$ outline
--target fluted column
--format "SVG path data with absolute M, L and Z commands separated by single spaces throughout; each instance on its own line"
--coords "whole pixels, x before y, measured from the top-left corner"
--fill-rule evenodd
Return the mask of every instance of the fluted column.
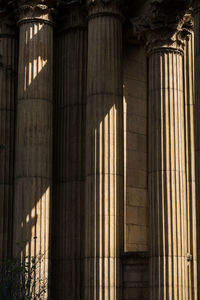
M 195 171 L 196 177 L 196 188 L 197 210 L 197 251 L 198 257 L 197 255 L 198 269 L 197 274 L 198 282 L 198 286 L 199 288 L 200 284 L 200 221 L 199 219 L 200 205 L 199 201 L 200 197 L 200 84 L 199 86 L 200 78 L 200 2 L 196 0 L 193 0 L 192 3 L 193 3 L 194 25 L 194 57 L 195 87 L 195 143 L 195 161 L 196 173 Z M 198 299 L 200 298 L 200 289 L 198 288 Z
M 120 255 L 123 250 L 123 158 L 122 148 L 123 146 L 122 107 L 122 17 L 116 2 L 118 1 L 102 1 L 88 1 L 89 22 L 88 27 L 88 71 L 86 121 L 86 194 L 85 217 L 85 288 L 84 299 L 93 300 L 105 299 L 108 300 L 121 299 L 120 290 Z
M 194 122 L 194 99 L 195 101 L 194 94 L 194 35 L 192 31 L 185 42 L 184 63 L 184 68 L 185 90 L 185 120 L 186 162 L 186 168 L 187 190 L 187 204 L 186 208 L 187 214 L 187 235 L 188 239 L 187 242 L 188 260 L 190 259 L 192 263 L 188 263 L 188 280 L 189 299 L 197 299 L 197 225 L 196 197 L 195 176 L 195 153 Z
M 14 222 L 14 254 L 17 255 L 20 251 L 22 256 L 42 256 L 40 272 L 40 278 L 48 276 L 49 244 L 49 229 L 50 207 L 51 191 L 52 169 L 52 86 L 53 33 L 53 29 L 48 5 L 48 1 L 30 1 L 28 5 L 25 1 L 18 1 L 19 9 L 19 47 L 18 90 L 17 113 L 16 146 L 15 181 Z
M 174 36 L 168 36 L 168 40 L 162 40 L 159 43 L 159 36 L 156 35 L 157 39 L 151 40 L 158 42 L 150 44 L 149 57 L 149 189 L 150 211 L 150 226 L 151 230 L 150 237 L 151 244 L 150 263 L 150 282 L 151 294 L 150 299 L 155 300 L 166 300 L 171 299 L 184 300 L 194 299 L 190 297 L 188 286 L 188 281 L 187 258 L 187 228 L 186 191 L 185 141 L 184 106 L 183 65 L 183 52 L 181 40 L 176 40 L 180 37 L 176 32 Z
M 13 172 L 14 156 L 14 119 L 15 97 L 16 53 L 15 23 L 12 19 L 11 11 L 5 6 L 0 8 L 6 10 L 0 13 L 0 259 L 6 258 L 11 255 L 12 247 L 12 227 L 13 217 L 13 186 L 14 176 Z
M 54 139 L 53 202 L 53 224 L 52 233 L 53 237 L 52 248 L 52 291 L 55 300 L 60 299 L 83 300 L 81 288 L 83 284 L 83 247 L 84 229 L 83 222 L 84 218 L 85 164 L 85 140 L 86 134 L 85 130 L 86 108 L 87 65 L 87 20 L 81 4 L 74 3 L 60 7 L 60 15 L 56 33 L 55 48 L 55 96 Z

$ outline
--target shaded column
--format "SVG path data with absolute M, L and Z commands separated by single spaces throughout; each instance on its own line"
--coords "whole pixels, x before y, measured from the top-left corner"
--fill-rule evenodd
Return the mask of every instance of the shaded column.
M 187 190 L 187 204 L 186 208 L 187 212 L 187 227 L 188 237 L 187 254 L 188 264 L 187 268 L 188 276 L 188 287 L 189 299 L 197 299 L 197 225 L 196 197 L 195 176 L 195 157 L 194 118 L 194 104 L 195 106 L 194 97 L 194 35 L 192 31 L 188 37 L 185 43 L 184 60 L 184 69 L 185 91 L 185 124 L 186 158 L 186 168 Z
M 119 9 L 115 1 L 88 1 L 89 24 L 88 25 L 88 71 L 86 121 L 86 192 L 85 215 L 85 288 L 84 299 L 92 300 L 99 299 L 121 299 L 120 264 L 120 255 L 123 250 L 123 140 L 123 124 L 122 120 L 123 116 L 122 85 L 122 17 Z
M 195 89 L 195 125 L 195 163 L 196 171 L 195 169 L 196 181 L 196 188 L 197 210 L 197 263 L 198 269 L 197 271 L 198 287 L 200 286 L 200 222 L 199 218 L 200 212 L 200 205 L 199 201 L 200 197 L 200 145 L 200 88 L 199 84 L 200 80 L 200 5 L 199 1 L 195 0 L 192 1 L 193 6 L 194 24 L 194 65 L 195 65 L 194 69 L 195 77 L 194 83 Z M 197 291 L 198 296 L 198 300 L 200 296 L 200 292 L 199 287 Z
M 53 84 L 52 80 L 53 62 L 53 29 L 48 5 L 48 1 L 32 1 L 28 4 L 23 1 L 18 1 L 19 5 L 19 45 L 18 86 L 16 145 L 15 184 L 14 223 L 14 254 L 18 255 L 20 251 L 22 257 L 29 256 L 41 256 L 40 278 L 47 278 L 48 274 L 49 246 L 49 224 L 52 174 L 52 94 Z
M 150 211 L 150 226 L 151 230 L 150 237 L 151 244 L 150 263 L 150 275 L 151 299 L 166 299 L 189 300 L 188 288 L 187 257 L 187 222 L 186 199 L 186 176 L 185 153 L 185 135 L 184 112 L 183 60 L 183 51 L 176 34 L 170 38 L 169 42 L 163 41 L 157 44 L 152 43 L 149 53 L 149 189 Z
M 0 14 L 0 260 L 10 256 L 12 251 L 12 238 L 13 194 L 13 186 L 14 176 L 13 172 L 14 156 L 14 117 L 15 99 L 16 61 L 16 49 L 15 24 L 13 20 L 11 10 L 10 12 L 4 3 L 4 7 L 1 7 L 2 12 Z
M 87 20 L 81 5 L 77 3 L 72 4 L 60 7 L 60 13 L 55 42 L 55 100 L 54 131 L 54 140 L 53 201 L 53 209 L 52 213 L 53 221 L 52 236 L 53 234 L 52 245 L 52 293 L 55 299 L 83 299 L 81 289 L 84 273 L 82 260 L 84 246 L 83 242 L 84 227 L 83 223 L 84 217 L 85 181 L 85 144 L 86 134 L 85 130 L 86 108 L 87 65 Z

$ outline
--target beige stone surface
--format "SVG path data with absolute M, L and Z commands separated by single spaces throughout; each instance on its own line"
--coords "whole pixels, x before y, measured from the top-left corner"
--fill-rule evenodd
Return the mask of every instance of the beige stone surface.
M 122 83 L 122 26 L 120 12 L 114 0 L 107 4 L 102 4 L 102 1 L 95 1 L 89 8 L 88 41 L 88 72 L 87 95 L 86 118 L 86 178 L 85 231 L 85 276 L 84 299 L 86 300 L 108 299 L 112 300 L 121 298 L 121 280 L 120 255 L 123 250 L 123 150 L 123 126 L 122 122 L 123 112 Z
M 194 94 L 194 35 L 195 34 L 191 33 L 188 40 L 186 41 L 184 57 L 184 67 L 185 89 L 185 119 L 186 161 L 186 169 L 187 191 L 187 224 L 187 252 L 191 254 L 193 258 L 192 263 L 188 264 L 189 282 L 188 282 L 190 294 L 189 297 L 191 299 L 197 299 L 197 258 L 197 227 L 196 196 L 196 192 L 195 157 L 195 139 L 194 116 L 195 99 Z
M 151 276 L 151 299 L 189 299 L 188 276 L 187 267 L 188 263 L 186 258 L 187 250 L 186 235 L 187 237 L 186 188 L 185 140 L 184 108 L 183 79 L 183 57 L 179 49 L 171 49 L 159 48 L 161 49 L 151 51 L 149 59 L 149 187 L 150 207 L 151 221 L 150 219 L 151 233 L 150 237 L 151 243 L 151 256 L 150 260 Z
M 51 22 L 44 22 L 40 14 L 44 11 L 38 11 L 38 19 L 24 20 L 23 9 L 19 21 L 19 43 L 18 92 L 16 130 L 15 169 L 15 190 L 14 213 L 14 237 L 13 241 L 14 255 L 19 255 L 23 258 L 28 255 L 31 256 L 41 256 L 42 260 L 40 261 L 38 270 L 41 278 L 45 279 L 48 278 L 49 268 L 49 242 L 51 193 L 52 171 L 52 132 L 53 72 L 53 28 Z M 35 7 L 26 6 L 26 14 L 30 13 L 30 18 Z M 45 297 L 48 298 L 48 292 Z
M 0 0 L 0 259 L 9 256 L 14 248 L 13 255 L 21 254 L 22 259 L 27 256 L 45 255 L 38 269 L 41 278 L 47 278 L 50 284 L 48 300 L 197 300 L 200 286 L 199 249 L 199 163 L 200 109 L 199 100 L 200 32 L 200 1 L 194 0 L 195 37 L 192 32 L 192 20 L 188 13 L 183 17 L 187 0 L 171 1 L 170 6 L 164 6 L 162 1 L 140 1 L 94 0 L 80 1 L 26 0 L 8 1 Z M 14 27 L 6 16 L 6 7 L 19 18 Z M 18 27 L 19 52 L 15 53 L 15 42 L 13 34 Z M 15 58 L 18 54 L 18 78 L 14 77 L 15 69 Z M 15 185 L 13 190 L 13 172 L 15 176 Z M 196 82 L 194 96 L 193 84 Z M 142 8 L 144 2 L 148 5 Z
M 148 217 L 147 178 L 147 126 L 147 69 L 146 52 L 144 46 L 135 45 L 126 45 L 124 52 L 124 73 L 123 81 L 124 105 L 124 158 L 125 201 L 124 206 L 124 248 L 125 252 L 144 251 L 148 251 L 149 247 L 148 231 L 149 215 Z M 137 91 L 139 85 L 139 93 Z
M 200 284 L 200 264 L 199 266 L 200 258 L 199 254 L 200 248 L 200 232 L 199 228 L 200 228 L 199 214 L 200 208 L 199 204 L 200 194 L 199 178 L 200 170 L 200 142 L 199 138 L 200 128 L 200 117 L 199 113 L 200 109 L 199 110 L 200 104 L 200 89 L 199 85 L 200 63 L 200 33 L 199 29 L 200 23 L 200 5 L 199 1 L 193 0 L 194 18 L 194 72 L 194 79 L 195 97 L 194 104 L 195 102 L 194 109 L 194 114 L 195 136 L 195 178 L 196 182 L 195 186 L 196 192 L 196 197 L 197 201 L 196 205 L 197 211 L 197 269 L 195 273 L 197 276 L 197 285 L 199 288 Z M 198 290 L 197 288 L 197 292 L 198 294 Z

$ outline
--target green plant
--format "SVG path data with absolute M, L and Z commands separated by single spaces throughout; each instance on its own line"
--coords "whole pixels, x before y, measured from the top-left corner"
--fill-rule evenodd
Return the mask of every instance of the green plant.
M 22 261 L 19 259 L 13 259 L 5 260 L 0 262 L 0 300 L 43 300 L 46 298 L 46 294 L 48 286 L 47 283 L 47 279 L 41 273 L 41 266 L 44 258 L 40 255 L 36 257 L 27 257 Z

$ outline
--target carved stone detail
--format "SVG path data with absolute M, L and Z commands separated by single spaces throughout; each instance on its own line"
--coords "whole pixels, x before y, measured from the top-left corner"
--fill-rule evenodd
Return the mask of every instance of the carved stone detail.
M 56 15 L 57 21 L 58 27 L 57 25 L 58 31 L 56 32 L 62 32 L 80 28 L 86 28 L 87 26 L 87 17 L 86 15 L 87 13 L 84 5 L 82 5 L 80 0 L 76 1 L 58 1 L 57 6 Z
M 120 0 L 87 0 L 86 2 L 88 9 L 88 14 L 89 18 L 97 17 L 100 16 L 104 15 L 123 18 L 119 7 L 121 2 Z
M 87 0 L 87 4 L 88 6 L 97 4 L 104 5 L 111 4 L 116 3 L 114 4 L 118 3 L 118 4 L 122 1 L 118 0 Z
M 156 0 L 156 2 L 150 3 L 144 9 L 145 13 L 138 17 L 134 18 L 130 20 L 133 26 L 134 35 L 136 35 L 138 39 L 142 39 L 145 40 L 149 50 L 157 48 L 162 47 L 174 49 L 183 49 L 185 38 L 186 40 L 188 35 L 193 29 L 193 19 L 190 11 L 187 11 L 187 6 L 179 8 L 173 7 L 167 10 L 166 11 L 166 6 L 163 5 L 162 0 L 159 4 Z
M 52 15 L 54 11 L 54 7 L 55 1 L 48 1 L 34 0 L 30 1 L 24 0 L 18 0 L 17 3 L 17 10 L 19 17 L 19 22 L 24 22 L 32 20 L 36 20 L 38 19 L 41 21 L 48 22 L 52 23 Z

